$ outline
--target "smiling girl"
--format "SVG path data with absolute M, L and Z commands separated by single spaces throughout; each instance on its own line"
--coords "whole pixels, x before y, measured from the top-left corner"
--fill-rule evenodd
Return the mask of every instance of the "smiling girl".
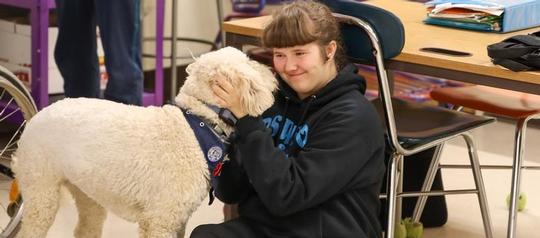
M 381 237 L 381 227 L 378 220 L 379 210 L 378 196 L 384 171 L 384 149 L 383 130 L 377 114 L 371 103 L 364 96 L 365 80 L 356 74 L 356 69 L 354 65 L 344 63 L 340 40 L 339 26 L 328 8 L 322 4 L 310 1 L 297 1 L 286 6 L 273 15 L 273 21 L 263 30 L 262 41 L 264 46 L 273 50 L 273 61 L 280 85 L 280 90 L 275 96 L 275 104 L 260 117 L 250 117 L 240 107 L 241 96 L 224 77 L 217 77 L 213 90 L 221 107 L 229 109 L 238 119 L 235 126 L 236 134 L 231 160 L 223 166 L 216 192 L 216 196 L 226 203 L 238 203 L 239 217 L 221 224 L 201 225 L 193 231 L 191 238 L 210 237 L 298 237 L 302 238 L 337 237 Z

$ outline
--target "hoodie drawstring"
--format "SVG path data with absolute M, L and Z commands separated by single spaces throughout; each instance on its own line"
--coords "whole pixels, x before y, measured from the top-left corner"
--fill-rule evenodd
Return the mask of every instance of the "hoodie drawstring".
M 300 118 L 299 122 L 297 127 L 293 129 L 292 134 L 293 138 L 291 138 L 291 139 L 287 145 L 286 150 L 286 154 L 289 154 L 292 147 L 293 141 L 296 139 L 294 139 L 296 131 L 296 129 L 299 129 L 302 124 L 303 124 L 305 120 L 310 107 L 312 103 L 316 98 L 316 95 L 311 95 L 309 100 L 307 102 L 301 117 Z
M 311 95 L 309 100 L 307 101 L 306 106 L 299 121 L 298 125 L 302 125 L 300 124 L 304 123 L 305 118 L 310 107 L 312 103 L 316 98 L 316 95 Z
M 283 129 L 285 121 L 286 120 L 282 120 L 282 121 L 279 126 L 278 129 L 277 133 L 274 137 L 274 145 L 277 145 L 278 139 L 284 128 Z M 283 117 L 284 119 L 287 118 L 288 107 L 289 107 L 290 98 L 286 96 L 285 99 L 285 104 L 283 113 Z

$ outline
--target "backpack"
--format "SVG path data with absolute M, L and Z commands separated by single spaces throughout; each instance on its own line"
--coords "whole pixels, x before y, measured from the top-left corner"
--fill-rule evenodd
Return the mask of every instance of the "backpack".
M 501 42 L 493 44 L 487 46 L 488 56 L 492 58 L 493 63 L 504 67 L 516 72 L 521 71 L 540 70 L 540 31 L 539 31 L 526 35 L 517 35 L 506 39 Z

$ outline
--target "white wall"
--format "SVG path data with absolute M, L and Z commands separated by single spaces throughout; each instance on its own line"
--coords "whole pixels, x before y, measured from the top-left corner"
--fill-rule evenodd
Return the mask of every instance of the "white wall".
M 210 41 L 214 41 L 214 39 L 218 33 L 219 28 L 217 5 L 216 0 L 176 0 L 177 8 L 177 31 L 179 37 L 186 37 L 202 39 Z M 155 37 L 155 18 L 156 0 L 142 0 L 143 34 L 144 37 Z M 190 56 L 189 49 L 196 55 L 203 53 L 209 50 L 209 46 L 198 44 L 183 42 L 179 42 L 177 46 L 177 52 L 178 56 Z M 171 36 L 172 8 L 172 0 L 165 0 L 165 20 L 164 31 L 165 36 Z M 155 53 L 155 42 L 148 41 L 143 43 L 143 53 Z M 154 59 L 146 58 L 143 61 L 143 67 L 146 70 L 155 68 Z M 221 0 L 223 5 L 223 14 L 225 16 L 231 12 L 231 4 L 229 0 Z M 170 42 L 164 42 L 164 55 L 170 55 Z M 188 60 L 177 60 L 178 64 L 184 64 L 190 62 L 189 58 Z M 170 65 L 170 59 L 164 59 L 165 66 Z

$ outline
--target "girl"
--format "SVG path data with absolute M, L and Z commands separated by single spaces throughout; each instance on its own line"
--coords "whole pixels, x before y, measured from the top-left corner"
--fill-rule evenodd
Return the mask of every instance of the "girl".
M 239 217 L 224 223 L 198 226 L 192 233 L 191 238 L 226 237 L 299 237 L 306 238 L 329 237 L 381 237 L 381 228 L 379 222 L 379 193 L 384 171 L 384 132 L 374 107 L 363 95 L 365 91 L 365 80 L 357 75 L 355 66 L 344 64 L 340 40 L 339 26 L 327 6 L 311 1 L 295 1 L 274 14 L 272 22 L 263 30 L 262 41 L 264 46 L 273 50 L 274 67 L 279 76 L 280 89 L 276 96 L 275 104 L 259 118 L 249 116 L 238 106 L 242 96 L 222 77 L 217 77 L 213 90 L 221 107 L 229 109 L 238 119 L 235 126 L 234 150 L 230 161 L 223 166 L 215 196 L 226 203 L 238 203 Z

